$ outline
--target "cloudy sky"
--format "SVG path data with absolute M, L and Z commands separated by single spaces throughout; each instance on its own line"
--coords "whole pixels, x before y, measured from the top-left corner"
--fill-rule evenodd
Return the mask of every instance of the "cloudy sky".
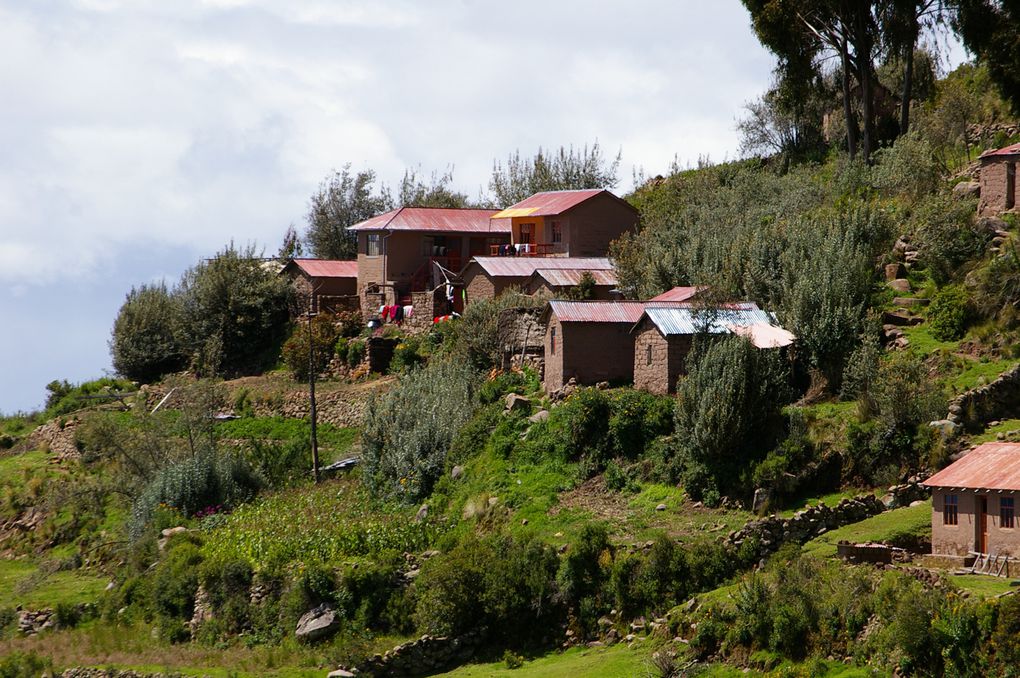
M 173 283 L 189 265 L 229 242 L 254 242 L 275 250 L 288 224 L 302 225 L 309 195 L 333 167 L 372 168 L 392 186 L 409 166 L 428 172 L 454 167 L 455 187 L 473 196 L 484 190 L 494 160 L 514 151 L 598 141 L 611 152 L 622 149 L 621 189 L 628 189 L 635 166 L 652 175 L 666 170 L 674 157 L 684 164 L 735 157 L 738 143 L 733 124 L 745 102 L 759 95 L 767 85 L 773 60 L 755 41 L 740 1 L 447 0 L 434 2 L 293 0 L 0 0 L 0 307 L 0 413 L 33 408 L 43 403 L 46 383 L 56 378 L 80 381 L 110 370 L 107 342 L 113 318 L 130 286 L 164 278 Z

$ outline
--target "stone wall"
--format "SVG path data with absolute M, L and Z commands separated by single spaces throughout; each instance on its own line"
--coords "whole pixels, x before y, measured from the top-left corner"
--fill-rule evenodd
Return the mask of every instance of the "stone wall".
M 749 539 L 756 539 L 759 544 L 759 557 L 764 557 L 774 552 L 787 542 L 803 544 L 830 530 L 860 521 L 890 509 L 908 505 L 927 496 L 929 492 L 915 480 L 911 483 L 890 487 L 888 493 L 881 499 L 869 494 L 841 500 L 835 507 L 821 504 L 799 511 L 791 518 L 782 518 L 776 515 L 748 522 L 740 529 L 730 533 L 725 540 L 730 544 L 739 547 Z
M 381 655 L 377 654 L 351 670 L 347 669 L 351 674 L 372 676 L 378 678 L 389 676 L 406 676 L 431 675 L 445 668 L 465 663 L 471 659 L 482 638 L 481 633 L 474 632 L 454 638 L 425 635 L 418 639 L 401 644 Z
M 968 428 L 977 428 L 989 421 L 1007 419 L 1020 416 L 1020 364 L 1004 373 L 991 383 L 966 392 L 956 397 L 950 404 L 947 418 L 953 425 Z
M 61 417 L 42 424 L 29 434 L 24 449 L 48 449 L 51 454 L 59 459 L 80 457 L 76 442 L 75 431 L 79 421 L 76 417 L 67 418 Z

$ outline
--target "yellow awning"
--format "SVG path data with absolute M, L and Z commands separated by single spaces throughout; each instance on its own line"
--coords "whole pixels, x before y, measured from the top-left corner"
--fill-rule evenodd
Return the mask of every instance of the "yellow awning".
M 526 217 L 532 215 L 538 208 L 508 208 L 491 216 L 490 219 L 497 219 L 521 217 Z

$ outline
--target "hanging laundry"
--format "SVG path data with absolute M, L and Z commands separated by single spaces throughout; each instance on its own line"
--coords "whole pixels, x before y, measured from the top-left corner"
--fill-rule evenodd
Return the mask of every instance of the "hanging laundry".
M 413 305 L 406 305 L 403 307 L 404 317 L 407 318 L 412 318 L 414 313 L 413 309 Z

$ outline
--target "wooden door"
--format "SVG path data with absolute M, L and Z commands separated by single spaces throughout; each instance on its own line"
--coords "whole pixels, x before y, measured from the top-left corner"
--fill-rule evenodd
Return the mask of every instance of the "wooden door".
M 982 496 L 977 498 L 977 502 L 978 521 L 977 550 L 981 553 L 988 553 L 988 525 L 987 502 L 987 498 Z

